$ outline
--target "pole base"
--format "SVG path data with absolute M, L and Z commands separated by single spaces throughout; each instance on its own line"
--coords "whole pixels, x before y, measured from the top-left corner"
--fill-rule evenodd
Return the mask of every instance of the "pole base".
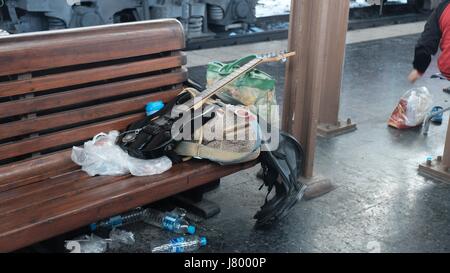
M 324 124 L 322 123 L 318 125 L 317 132 L 318 136 L 324 138 L 332 138 L 341 135 L 356 131 L 357 129 L 357 125 L 350 120 L 352 119 L 348 119 L 346 123 L 338 122 L 339 123 L 335 125 L 329 124 Z
M 320 197 L 336 189 L 336 188 L 330 179 L 325 178 L 320 176 L 315 176 L 311 178 L 305 178 L 301 177 L 298 181 L 302 184 L 307 186 L 307 188 L 304 194 L 303 199 L 307 201 Z M 258 179 L 262 180 L 263 179 L 262 168 L 256 175 Z
M 307 188 L 304 195 L 304 199 L 308 201 L 322 196 L 336 189 L 336 188 L 333 184 L 330 179 L 324 178 L 319 176 L 315 176 L 315 177 L 307 179 L 305 178 L 300 178 L 299 180 L 302 184 L 307 185 Z
M 219 205 L 218 204 L 206 199 L 202 199 L 202 200 L 197 202 L 193 200 L 181 195 L 178 195 L 172 198 L 175 204 L 181 207 L 186 209 L 190 212 L 205 219 L 209 219 L 219 214 L 221 210 Z
M 423 176 L 427 178 L 433 179 L 440 182 L 446 183 L 450 183 L 450 168 L 442 163 L 442 159 L 443 158 L 439 157 L 437 159 L 431 160 L 419 165 L 419 170 L 418 168 L 419 175 Z

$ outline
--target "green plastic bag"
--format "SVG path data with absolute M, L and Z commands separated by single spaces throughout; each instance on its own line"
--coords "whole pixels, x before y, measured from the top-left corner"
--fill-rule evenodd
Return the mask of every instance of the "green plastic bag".
M 258 115 L 269 122 L 271 115 L 270 110 L 272 105 L 277 105 L 275 91 L 276 82 L 271 76 L 266 73 L 256 69 L 255 69 L 245 74 L 232 83 L 223 88 L 221 92 L 217 95 L 220 100 L 227 104 L 248 106 L 253 113 Z M 213 62 L 209 63 L 207 71 L 207 83 L 208 87 L 213 85 L 216 82 L 229 75 L 234 71 L 257 57 L 256 55 L 251 55 L 228 64 L 226 64 L 219 62 Z

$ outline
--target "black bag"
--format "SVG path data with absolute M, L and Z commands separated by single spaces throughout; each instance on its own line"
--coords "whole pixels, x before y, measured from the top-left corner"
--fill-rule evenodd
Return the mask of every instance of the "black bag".
M 293 207 L 303 196 L 306 189 L 306 185 L 302 185 L 298 180 L 302 174 L 302 169 L 304 157 L 304 152 L 302 147 L 298 141 L 292 136 L 284 132 L 280 132 L 280 145 L 276 151 L 261 152 L 260 160 L 263 170 L 263 177 L 264 183 L 261 189 L 266 185 L 268 188 L 268 193 L 264 204 L 259 212 L 254 217 L 257 221 L 256 226 L 260 227 L 273 224 L 287 215 Z M 275 196 L 269 200 L 269 196 L 275 187 Z
M 164 108 L 156 113 L 130 125 L 128 127 L 118 138 L 117 145 L 130 155 L 130 156 L 141 159 L 155 159 L 163 156 L 167 156 L 175 163 L 181 162 L 181 157 L 177 155 L 174 151 L 178 143 L 172 139 L 171 130 L 176 119 L 172 117 L 172 109 L 177 106 L 184 104 L 193 98 L 193 94 L 189 92 L 181 92 L 175 99 L 166 104 Z M 193 88 L 199 90 L 203 90 L 201 86 L 190 80 L 185 83 L 186 89 Z M 201 122 L 207 121 L 208 118 L 199 117 L 204 121 Z
M 170 115 L 171 111 L 176 105 L 180 105 L 186 102 L 192 98 L 191 93 L 181 93 L 177 98 L 173 100 L 157 113 L 132 124 L 120 135 L 117 141 L 117 145 L 127 152 L 130 156 L 141 159 L 153 159 L 168 155 L 172 160 L 175 155 L 173 151 L 177 144 L 172 140 L 171 133 L 172 125 L 174 122 Z M 155 121 L 153 120 L 157 117 L 161 117 Z

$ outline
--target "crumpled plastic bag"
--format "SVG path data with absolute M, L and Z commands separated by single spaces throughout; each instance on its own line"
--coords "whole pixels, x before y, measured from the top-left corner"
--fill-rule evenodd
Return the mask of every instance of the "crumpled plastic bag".
M 9 36 L 10 34 L 6 31 L 2 29 L 0 29 L 0 36 Z
M 399 129 L 406 129 L 416 127 L 422 124 L 425 119 L 427 115 L 431 110 L 433 103 L 432 97 L 429 91 L 426 87 L 421 87 L 419 88 L 415 88 L 408 91 L 401 97 L 400 101 L 395 109 L 388 122 L 389 126 Z
M 110 238 L 109 249 L 115 249 L 119 248 L 123 245 L 133 245 L 135 242 L 135 238 L 134 233 L 118 229 L 113 229 L 110 233 Z
M 106 253 L 108 246 L 106 240 L 93 234 L 89 235 L 84 235 L 76 238 L 72 240 L 66 242 L 65 246 L 67 250 L 71 251 L 71 253 L 78 253 L 95 254 Z
M 131 157 L 116 144 L 116 140 L 119 135 L 119 131 L 113 131 L 108 134 L 102 133 L 94 137 L 93 140 L 86 142 L 83 147 L 73 147 L 71 158 L 77 165 L 81 166 L 83 170 L 91 176 L 101 175 L 102 176 L 118 176 L 125 175 L 130 173 L 135 176 L 147 176 L 160 174 L 168 170 L 172 167 L 172 161 L 167 157 L 162 157 L 158 159 L 150 160 L 143 160 Z

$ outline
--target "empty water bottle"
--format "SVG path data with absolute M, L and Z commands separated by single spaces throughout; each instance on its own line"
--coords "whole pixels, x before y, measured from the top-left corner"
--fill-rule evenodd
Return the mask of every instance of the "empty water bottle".
M 100 221 L 101 222 L 91 224 L 90 227 L 91 231 L 102 230 L 111 230 L 115 228 L 131 224 L 136 223 L 143 220 L 144 215 L 146 214 L 146 210 L 142 209 L 143 208 L 139 208 L 132 211 L 119 215 L 110 218 L 106 220 Z
M 146 223 L 175 233 L 182 234 L 191 234 L 191 235 L 195 234 L 196 230 L 195 226 L 190 225 L 184 218 L 185 214 L 183 214 L 172 212 L 162 212 L 152 209 L 147 209 L 146 214 L 143 220 Z
M 181 237 L 175 238 L 166 243 L 152 248 L 152 253 L 181 253 L 194 252 L 202 247 L 207 245 L 207 240 L 205 237 L 193 236 L 188 237 Z

